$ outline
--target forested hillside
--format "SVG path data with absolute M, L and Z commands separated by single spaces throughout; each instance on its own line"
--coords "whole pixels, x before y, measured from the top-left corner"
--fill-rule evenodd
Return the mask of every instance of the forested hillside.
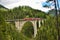
M 4 10 L 5 8 L 3 8 L 2 10 L 0 10 L 0 40 L 57 40 L 58 37 L 58 31 L 57 31 L 57 27 L 56 27 L 56 16 L 53 17 L 50 14 L 47 14 L 39 10 L 32 9 L 31 7 L 28 7 L 28 6 L 20 6 L 13 9 L 6 9 L 6 11 Z M 19 32 L 16 29 L 14 22 L 10 23 L 5 22 L 5 20 L 13 20 L 13 19 L 23 19 L 23 18 L 42 18 L 47 20 L 44 21 L 44 24 L 40 28 L 38 28 L 38 33 L 37 33 L 37 36 L 35 38 L 33 37 L 33 26 L 32 23 L 28 22 L 26 24 L 24 24 L 24 26 L 21 32 Z M 58 22 L 59 22 L 59 30 L 60 30 L 60 16 L 58 15 L 58 17 L 59 19 L 58 19 Z M 59 32 L 60 33 L 60 32 Z M 60 34 L 59 35 L 60 35 Z
M 0 11 L 7 11 L 8 9 L 0 4 Z
M 1 14 L 2 12 L 1 16 L 2 14 L 4 18 L 9 20 L 16 19 L 29 18 L 41 18 L 39 17 L 44 18 L 45 18 L 45 14 L 46 15 L 44 12 L 37 10 L 32 9 L 31 7 L 25 6 L 21 6 L 17 8 L 16 8 L 6 11 L 0 11 Z
M 0 8 L 5 8 L 5 7 L 0 4 Z

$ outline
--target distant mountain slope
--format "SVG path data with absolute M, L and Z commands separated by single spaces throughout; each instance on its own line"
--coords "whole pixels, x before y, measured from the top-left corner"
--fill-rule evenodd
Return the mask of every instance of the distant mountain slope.
M 0 8 L 3 8 L 7 9 L 7 8 L 0 4 Z
M 18 7 L 17 7 L 13 9 L 8 9 L 10 10 L 6 11 L 2 12 L 4 11 L 0 12 L 1 13 L 3 13 L 0 15 L 4 15 L 3 16 L 7 21 L 7 19 L 10 20 L 17 19 L 30 18 L 45 18 L 46 16 L 45 15 L 47 14 L 39 10 L 32 9 L 31 7 L 27 6 L 20 6 Z
M 0 5 L 0 8 L 6 8 L 4 6 Z
M 56 13 L 55 9 L 53 9 L 48 12 L 48 13 L 53 16 L 55 16 L 56 15 L 55 11 Z M 59 15 L 60 13 L 60 9 L 56 11 L 59 11 Z
M 0 4 L 0 10 L 4 11 L 9 10 L 7 8 Z

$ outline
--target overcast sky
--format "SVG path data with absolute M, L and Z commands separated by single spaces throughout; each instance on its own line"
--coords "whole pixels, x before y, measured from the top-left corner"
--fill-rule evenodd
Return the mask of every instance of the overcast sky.
M 0 0 L 0 4 L 1 4 L 10 9 L 11 9 L 15 7 L 22 6 L 29 6 L 35 9 L 36 9 L 46 12 L 49 10 L 52 10 L 49 8 L 45 8 L 42 6 L 43 4 L 46 0 Z M 53 7 L 52 6 L 52 8 L 53 8 Z

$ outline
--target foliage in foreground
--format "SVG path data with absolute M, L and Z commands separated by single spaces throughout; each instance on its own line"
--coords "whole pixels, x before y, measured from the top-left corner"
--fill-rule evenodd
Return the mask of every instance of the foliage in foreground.
M 15 27 L 11 24 L 6 23 L 2 17 L 0 14 L 0 40 L 27 40 L 29 39 L 17 31 Z
M 9 24 L 5 22 L 4 19 L 2 17 L 0 17 L 0 40 L 30 40 L 30 38 L 29 37 L 31 37 L 32 34 L 32 31 L 33 29 L 30 29 L 30 28 L 32 28 L 32 24 L 30 25 L 27 23 L 25 24 L 25 26 L 23 27 L 22 34 L 17 31 L 16 28 L 14 27 L 14 25 L 11 24 Z M 38 33 L 36 37 L 34 40 L 57 40 L 57 36 L 58 36 L 57 27 L 56 27 L 56 20 L 55 20 L 55 17 L 49 17 L 48 15 L 44 25 L 41 26 L 41 27 L 38 29 Z M 30 34 L 28 29 L 30 29 L 31 33 Z M 60 24 L 60 21 L 59 21 L 60 20 L 60 17 L 58 21 L 59 21 L 59 24 Z M 25 26 L 27 26 L 25 27 Z M 26 28 L 28 28 L 26 29 Z M 0 15 L 1 16 L 1 15 Z M 27 24 L 27 25 L 26 24 Z M 29 26 L 29 27 L 28 27 Z M 27 30 L 28 30 L 28 31 Z
M 38 32 L 37 36 L 35 40 L 57 40 L 58 38 L 58 33 L 56 25 L 56 21 L 55 17 L 53 18 L 48 16 L 46 20 L 44 25 L 41 27 L 40 28 L 38 31 Z
M 23 27 L 22 34 L 17 31 L 14 25 L 5 22 L 3 18 L 5 18 L 5 19 L 24 18 L 24 17 L 27 17 L 30 18 L 30 17 L 37 17 L 40 18 L 41 17 L 41 18 L 44 18 L 46 16 L 44 13 L 36 10 L 32 10 L 31 8 L 27 8 L 27 7 L 19 7 L 19 8 L 16 8 L 12 10 L 8 10 L 8 11 L 0 11 L 0 40 L 31 40 L 28 37 L 31 37 L 32 34 L 33 32 L 32 31 L 33 31 L 32 26 L 27 23 L 27 25 L 25 24 L 25 26 Z M 43 25 L 38 29 L 38 32 L 36 38 L 34 40 L 57 40 L 58 32 L 57 33 L 56 20 L 55 17 L 52 17 L 48 15 L 46 18 L 45 24 Z M 60 26 L 60 16 L 58 21 L 59 21 L 59 26 Z M 31 33 L 29 33 L 29 30 L 30 30 Z M 28 25 L 29 27 L 27 27 Z M 1 15 L 3 15 L 1 16 Z M 25 27 L 26 26 L 26 28 Z M 28 30 L 28 29 L 30 29 Z M 59 33 L 60 34 L 60 32 Z M 27 28 L 27 29 L 26 28 Z M 60 28 L 59 28 L 60 29 Z

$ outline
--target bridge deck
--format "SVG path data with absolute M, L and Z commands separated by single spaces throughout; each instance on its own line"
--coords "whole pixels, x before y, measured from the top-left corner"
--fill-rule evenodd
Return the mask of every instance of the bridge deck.
M 8 22 L 19 21 L 17 20 L 22 21 L 30 21 L 39 20 L 43 20 L 40 18 L 23 18 L 25 19 L 21 19 L 9 20 L 4 20 Z

